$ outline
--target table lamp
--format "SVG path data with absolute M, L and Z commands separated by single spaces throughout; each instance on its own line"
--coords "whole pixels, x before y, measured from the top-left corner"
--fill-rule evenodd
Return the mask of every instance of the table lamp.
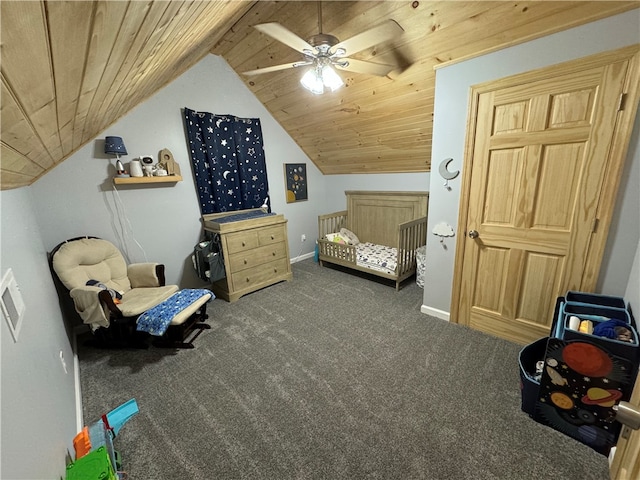
M 123 165 L 120 159 L 120 155 L 127 155 L 127 151 L 122 138 L 115 136 L 106 136 L 105 141 L 104 154 L 115 155 L 117 159 L 116 163 L 117 175 L 120 176 L 126 176 Z

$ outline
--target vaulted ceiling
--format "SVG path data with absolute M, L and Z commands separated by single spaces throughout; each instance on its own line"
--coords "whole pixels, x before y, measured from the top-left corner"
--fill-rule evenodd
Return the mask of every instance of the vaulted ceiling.
M 583 1 L 486 2 L 364 1 L 356 2 L 326 1 L 322 3 L 322 30 L 344 40 L 391 18 L 404 28 L 403 36 L 360 52 L 354 58 L 398 66 L 387 78 L 340 71 L 346 85 L 333 93 L 316 96 L 300 87 L 300 68 L 246 77 L 244 71 L 300 60 L 299 53 L 252 28 L 256 23 L 277 22 L 304 39 L 319 32 L 317 2 L 283 1 L 1 1 L 1 26 L 1 189 L 29 185 L 103 131 L 129 111 L 210 53 L 222 56 L 324 174 L 429 171 L 430 163 L 435 66 L 465 59 L 639 7 L 637 2 Z

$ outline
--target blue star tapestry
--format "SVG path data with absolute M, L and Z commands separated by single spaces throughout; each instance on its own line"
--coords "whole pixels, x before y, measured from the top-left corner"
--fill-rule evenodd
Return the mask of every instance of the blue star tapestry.
M 260 119 L 254 118 L 240 118 L 230 115 L 216 115 L 204 112 L 198 112 L 185 108 L 184 114 L 192 164 L 199 196 L 201 214 L 225 212 L 266 206 L 270 210 L 266 165 Z

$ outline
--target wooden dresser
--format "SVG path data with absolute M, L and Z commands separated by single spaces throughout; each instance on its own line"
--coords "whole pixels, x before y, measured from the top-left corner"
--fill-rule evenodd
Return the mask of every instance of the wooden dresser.
M 217 296 L 231 302 L 238 300 L 241 296 L 284 280 L 288 281 L 292 279 L 287 233 L 287 221 L 282 214 L 256 216 L 252 218 L 229 221 L 223 217 L 240 218 L 245 214 L 249 216 L 259 213 L 260 209 L 203 215 L 203 223 L 206 230 L 220 235 L 226 277 L 212 284 L 211 289 Z

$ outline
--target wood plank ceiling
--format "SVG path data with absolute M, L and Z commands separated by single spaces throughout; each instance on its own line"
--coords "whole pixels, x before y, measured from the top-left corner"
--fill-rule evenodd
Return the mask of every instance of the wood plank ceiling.
M 406 30 L 402 37 L 359 53 L 354 58 L 398 65 L 398 70 L 383 78 L 340 72 L 347 85 L 333 93 L 316 97 L 299 86 L 300 70 L 288 70 L 251 77 L 241 75 L 242 71 L 300 60 L 300 54 L 251 28 L 256 24 L 274 20 L 305 39 L 318 32 L 318 11 L 316 2 L 280 1 L 27 1 L 0 1 L 1 74 L 0 187 L 6 189 L 28 185 L 94 138 L 126 113 L 191 67 L 210 52 L 222 56 L 324 174 L 403 172 L 429 171 L 435 66 L 503 48 L 638 7 L 638 2 L 583 1 L 477 2 L 362 1 L 358 2 L 327 1 L 322 3 L 322 30 L 343 40 L 392 18 Z

